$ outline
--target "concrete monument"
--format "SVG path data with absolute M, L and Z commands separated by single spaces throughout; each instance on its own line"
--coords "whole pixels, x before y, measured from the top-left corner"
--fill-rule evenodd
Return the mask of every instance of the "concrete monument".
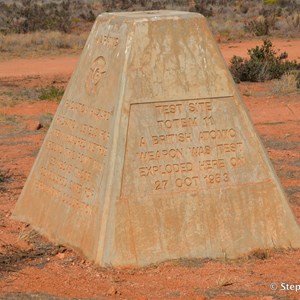
M 29 223 L 52 240 L 72 247 L 100 265 L 145 265 L 169 259 L 199 257 L 236 257 L 257 248 L 287 247 L 300 247 L 300 231 L 266 153 L 255 131 L 239 94 L 206 22 L 205 18 L 198 14 L 172 11 L 151 11 L 147 12 L 115 13 L 102 14 L 97 19 L 44 142 L 14 211 L 17 218 Z

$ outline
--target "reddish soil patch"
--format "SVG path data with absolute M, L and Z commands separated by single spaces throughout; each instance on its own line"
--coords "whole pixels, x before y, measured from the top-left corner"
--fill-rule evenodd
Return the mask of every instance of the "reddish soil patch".
M 46 76 L 65 75 L 69 75 L 72 73 L 79 58 L 78 56 L 65 56 L 60 57 L 41 58 L 31 59 L 14 59 L 3 62 L 0 62 L 0 78 L 11 77 Z M 250 40 L 252 41 L 229 42 L 220 44 L 220 49 L 226 61 L 229 62 L 233 55 L 239 55 L 237 56 L 247 57 L 247 49 L 249 49 L 262 44 L 262 40 Z M 274 47 L 282 52 L 285 51 L 288 53 L 288 59 L 293 60 L 300 60 L 300 55 L 299 51 L 300 47 L 300 40 L 283 40 L 275 39 L 277 40 L 272 40 Z
M 58 103 L 49 101 L 34 101 L 24 97 L 12 106 L 8 106 L 5 89 L 16 92 L 56 83 L 65 86 L 76 62 L 75 58 L 61 58 L 28 60 L 25 68 L 18 70 L 21 60 L 14 60 L 0 64 L 0 103 L 5 102 L 0 109 L 0 150 L 1 156 L 0 167 L 4 180 L 0 186 L 0 299 L 42 299 L 75 298 L 104 299 L 260 299 L 300 299 L 300 292 L 281 290 L 280 283 L 300 284 L 300 249 L 259 250 L 238 260 L 220 260 L 198 259 L 172 261 L 139 269 L 121 268 L 100 268 L 88 262 L 72 251 L 52 244 L 39 236 L 26 225 L 10 219 L 11 213 L 45 136 L 48 126 L 44 124 L 38 131 L 43 116 L 55 113 Z M 258 84 L 239 84 L 244 100 L 256 128 L 267 150 L 288 197 L 291 206 L 300 224 L 300 143 L 300 94 L 278 95 L 272 94 L 272 83 Z M 240 54 L 226 44 L 221 46 L 225 57 L 231 57 L 231 53 Z M 290 53 L 299 49 L 299 42 L 291 43 L 291 49 L 285 49 Z M 269 287 L 272 282 L 278 284 L 278 290 L 273 290 Z M 245 52 L 249 46 L 248 42 L 239 46 Z M 45 68 L 43 62 L 48 61 L 52 68 Z M 11 76 L 20 76 L 17 80 Z
M 21 77 L 37 75 L 42 76 L 65 75 L 69 75 L 73 72 L 75 65 L 78 60 L 78 56 L 68 56 L 66 57 L 38 58 L 36 59 L 14 59 L 3 62 L 0 63 L 0 78 L 7 77 Z

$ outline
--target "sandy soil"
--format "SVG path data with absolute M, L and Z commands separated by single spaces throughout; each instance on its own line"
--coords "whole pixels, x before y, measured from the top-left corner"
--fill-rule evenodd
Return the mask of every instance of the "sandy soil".
M 74 69 L 79 57 L 80 56 L 61 56 L 57 57 L 51 57 L 31 59 L 13 59 L 5 61 L 0 61 L 0 78 L 11 77 L 45 76 L 64 75 L 70 75 Z M 249 40 L 251 41 L 229 42 L 220 44 L 220 48 L 226 61 L 229 62 L 233 55 L 247 57 L 247 49 L 249 49 L 262 44 L 262 40 Z M 300 61 L 300 40 L 271 40 L 276 49 L 281 52 L 286 51 L 288 54 L 288 59 Z
M 280 283 L 300 284 L 300 250 L 292 249 L 259 250 L 237 260 L 218 260 L 200 259 L 171 261 L 141 269 L 123 268 L 100 268 L 93 265 L 69 249 L 51 244 L 31 230 L 30 226 L 10 219 L 11 212 L 16 202 L 46 133 L 48 124 L 45 120 L 56 112 L 57 102 L 37 100 L 36 89 L 50 85 L 65 86 L 76 63 L 78 57 L 54 57 L 29 60 L 18 59 L 0 63 L 0 170 L 6 171 L 5 180 L 0 186 L 0 299 L 45 299 L 72 298 L 107 299 L 267 299 L 300 299 L 300 292 L 291 291 L 271 290 L 270 283 L 277 283 L 280 290 Z M 292 209 L 300 224 L 300 100 L 300 93 L 276 94 L 272 92 L 273 82 L 261 84 L 244 83 L 238 86 L 257 130 L 268 152 L 284 188 Z M 226 61 L 234 54 L 245 55 L 249 47 L 255 45 L 250 42 L 222 44 L 221 48 Z M 280 48 L 289 52 L 291 58 L 299 58 L 300 41 L 283 41 Z
M 61 56 L 63 57 L 58 57 L 30 59 L 14 59 L 3 62 L 0 63 L 0 78 L 7 77 L 25 77 L 37 75 L 40 76 L 63 75 L 69 76 L 73 71 L 78 60 L 78 56 Z

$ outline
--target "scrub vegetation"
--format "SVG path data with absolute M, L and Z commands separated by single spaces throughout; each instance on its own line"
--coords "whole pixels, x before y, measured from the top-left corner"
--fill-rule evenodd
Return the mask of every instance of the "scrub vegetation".
M 73 49 L 79 52 L 83 46 L 96 16 L 104 12 L 149 10 L 166 9 L 181 10 L 200 13 L 207 17 L 214 34 L 222 41 L 227 40 L 249 38 L 259 36 L 294 37 L 300 37 L 300 3 L 295 0 L 288 1 L 284 0 L 248 0 L 244 1 L 238 0 L 154 0 L 150 1 L 142 0 L 71 0 L 28 0 L 8 1 L 0 0 L 0 52 L 20 52 L 33 51 L 34 46 L 36 50 Z
M 278 51 L 274 49 L 272 42 L 268 39 L 265 39 L 262 46 L 257 46 L 254 48 L 248 50 L 249 59 L 243 58 L 238 56 L 234 56 L 231 60 L 231 65 L 230 70 L 236 82 L 244 81 L 257 82 L 262 82 L 268 80 L 276 79 L 280 79 L 284 74 L 294 74 L 296 86 L 300 89 L 300 64 L 295 61 L 289 61 L 287 52 L 278 53 Z

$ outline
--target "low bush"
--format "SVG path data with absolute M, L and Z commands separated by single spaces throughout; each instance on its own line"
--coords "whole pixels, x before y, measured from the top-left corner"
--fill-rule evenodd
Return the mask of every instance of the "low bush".
M 0 169 L 0 183 L 2 183 L 7 182 L 10 178 L 11 176 L 9 171 Z
M 286 20 L 288 25 L 290 29 L 290 30 L 294 30 L 299 32 L 300 28 L 300 12 L 293 12 L 295 13 L 288 15 L 290 16 L 287 16 Z
M 270 15 L 272 16 L 263 17 L 265 16 L 260 16 L 255 19 L 248 21 L 245 22 L 244 27 L 245 31 L 253 34 L 256 36 L 265 36 L 270 34 L 270 31 L 274 26 L 276 20 L 275 15 Z
M 195 3 L 194 7 L 191 8 L 190 11 L 198 12 L 199 13 L 205 16 L 205 17 L 209 17 L 213 16 L 213 10 L 212 5 L 207 4 L 206 1 L 196 0 Z
M 263 3 L 265 5 L 265 9 L 269 7 L 269 11 L 273 11 L 274 9 L 283 8 L 289 12 L 289 13 L 295 11 L 298 7 L 299 9 L 299 2 L 296 0 L 264 0 Z
M 175 8 L 177 7 L 180 8 L 184 8 L 188 6 L 188 1 L 184 0 L 154 0 L 150 1 L 144 0 L 103 0 L 102 2 L 104 11 L 125 11 L 148 10 L 155 10 Z
M 42 100 L 51 100 L 60 101 L 62 96 L 63 96 L 64 92 L 64 90 L 60 88 L 58 88 L 54 86 L 49 86 L 45 88 L 43 88 L 40 90 L 40 94 L 39 99 Z
M 251 59 L 247 59 L 237 56 L 233 56 L 230 62 L 230 70 L 236 82 L 245 81 L 257 82 L 274 79 L 279 79 L 284 74 L 290 71 L 295 70 L 300 70 L 300 65 L 295 61 L 291 61 L 287 60 L 288 55 L 286 52 L 278 53 L 274 50 L 272 42 L 268 39 L 264 39 L 262 47 L 257 46 L 254 48 L 248 50 L 248 53 Z
M 279 4 L 279 0 L 264 0 L 264 4 L 267 5 L 275 5 Z
M 9 182 L 12 178 L 12 175 L 10 171 L 8 170 L 7 170 L 0 168 L 0 192 L 2 192 L 6 190 L 5 183 Z
M 24 33 L 40 31 L 58 31 L 66 33 L 70 32 L 74 27 L 78 32 L 78 23 L 89 23 L 95 21 L 96 15 L 100 13 L 99 4 L 93 6 L 85 1 L 75 0 L 51 0 L 47 1 L 35 0 L 20 0 L 18 1 L 10 1 L 4 2 L 0 1 L 0 33 L 8 34 L 9 33 Z
M 60 2 L 60 3 L 51 2 L 47 3 L 42 3 L 37 0 L 21 0 L 20 3 L 15 3 L 4 6 L 6 4 L 2 4 L 2 10 L 3 18 L 5 18 L 8 32 L 23 33 L 45 30 L 56 30 L 64 32 L 69 32 L 71 28 L 70 0 Z

